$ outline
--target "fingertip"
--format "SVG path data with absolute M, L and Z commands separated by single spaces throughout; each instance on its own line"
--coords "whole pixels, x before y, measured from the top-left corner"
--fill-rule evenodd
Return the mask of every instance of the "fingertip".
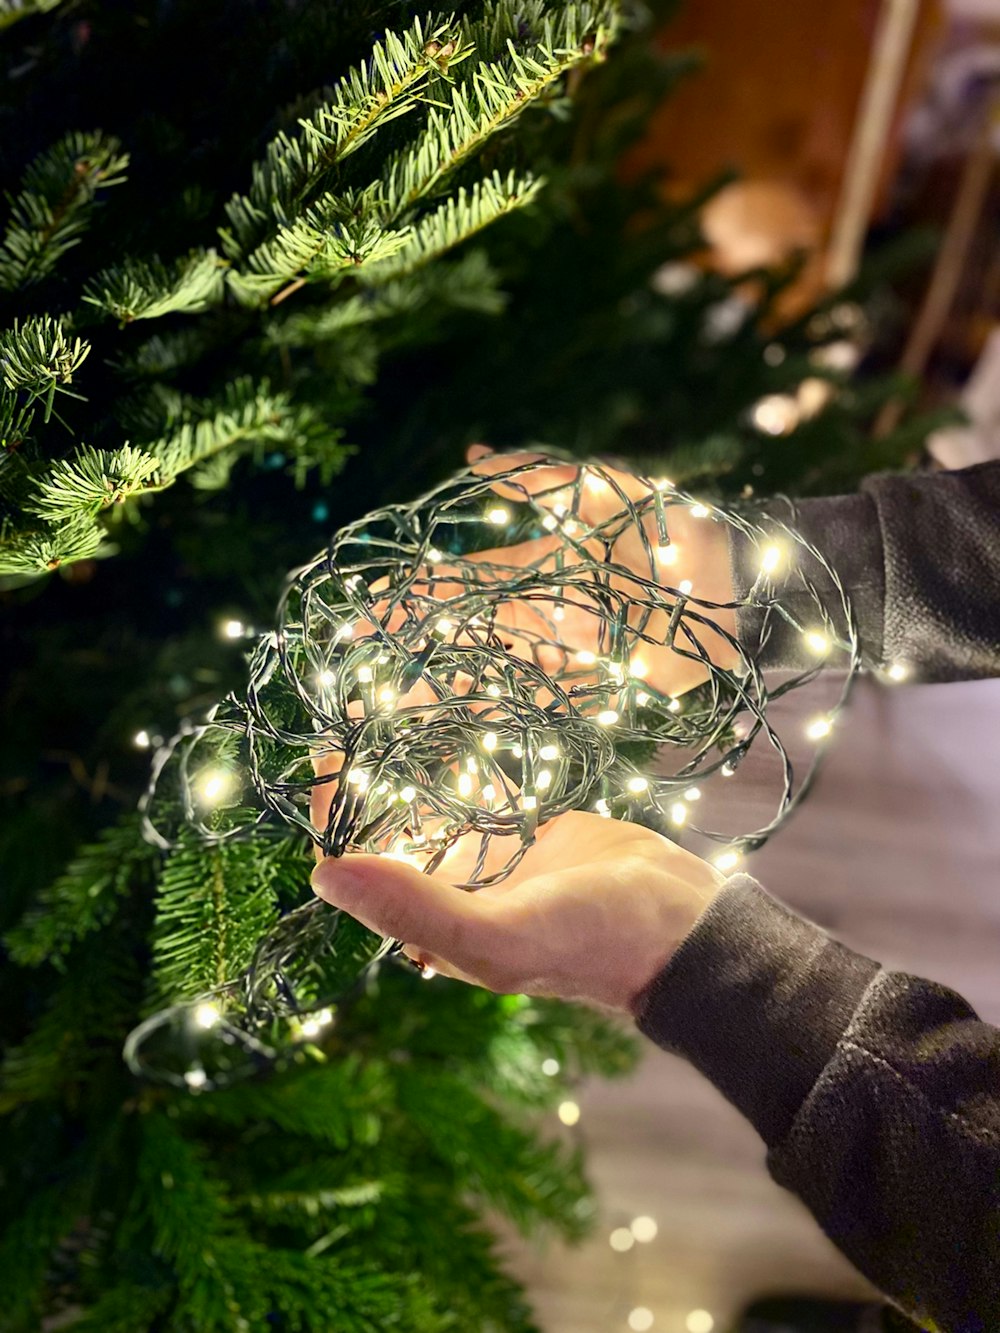
M 494 452 L 492 448 L 482 443 L 475 443 L 468 446 L 466 453 L 466 459 L 468 463 L 473 463 L 485 457 L 491 456 Z

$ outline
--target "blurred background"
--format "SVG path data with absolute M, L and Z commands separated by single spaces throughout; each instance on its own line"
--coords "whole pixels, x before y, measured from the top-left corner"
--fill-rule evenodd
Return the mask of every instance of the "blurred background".
M 51 309 L 95 345 L 41 443 L 22 427 L 25 390 L 4 342 L 0 503 L 2 895 L 0 1114 L 5 1117 L 0 1297 L 12 1333 L 43 1329 L 403 1328 L 518 1333 L 802 1333 L 883 1328 L 872 1293 L 796 1202 L 768 1179 L 757 1137 L 691 1068 L 582 1016 L 505 1005 L 395 972 L 323 1042 L 327 1105 L 344 1104 L 335 1132 L 312 1115 L 316 1071 L 286 1070 L 271 1089 L 206 1099 L 137 1087 L 121 1068 L 121 1041 L 139 1016 L 246 965 L 265 894 L 278 914 L 300 900 L 309 853 L 267 872 L 235 858 L 155 864 L 132 820 L 156 744 L 243 682 L 247 641 L 270 623 L 286 570 L 307 560 L 333 530 L 379 504 L 411 498 L 460 465 L 469 443 L 539 444 L 630 461 L 722 503 L 764 495 L 842 494 L 881 469 L 960 467 L 1000 455 L 1000 4 L 997 0 L 846 0 L 783 5 L 714 0 L 628 5 L 616 39 L 590 63 L 568 61 L 465 171 L 528 165 L 548 183 L 536 201 L 456 238 L 396 281 L 306 273 L 256 304 L 212 284 L 245 257 L 235 239 L 195 296 L 164 262 L 209 244 L 275 133 L 293 133 L 333 79 L 416 12 L 408 3 L 284 3 L 202 5 L 0 1 L 0 178 L 7 196 L 52 185 L 30 165 L 67 131 L 100 127 L 124 140 L 133 164 L 92 227 L 28 280 L 15 246 L 0 253 L 0 333 Z M 862 681 L 811 800 L 749 867 L 779 897 L 881 961 L 954 985 L 989 1021 L 1000 1022 L 1000 910 L 993 890 L 1000 857 L 1000 688 L 994 683 L 883 688 Z M 95 501 L 83 484 L 39 510 L 29 496 L 81 442 L 107 452 L 128 441 L 162 461 L 184 440 L 186 477 L 156 493 L 120 478 Z M 304 1253 L 370 1267 L 342 1288 L 312 1289 L 295 1265 Z M 358 157 L 374 178 L 413 131 L 404 115 Z M 487 1220 L 536 1314 L 496 1272 L 475 1227 Z M 244 1299 L 243 1288 L 279 1253 L 287 1265 Z M 241 1257 L 214 1291 L 238 1219 Z M 509 17 L 519 50 L 535 40 L 521 11 Z M 533 1130 L 501 1139 L 493 1111 Z M 25 212 L 42 254 L 53 228 Z M 77 499 L 93 542 L 79 545 Z M 405 1090 L 404 1065 L 430 1080 Z M 444 1070 L 453 1092 L 431 1098 Z

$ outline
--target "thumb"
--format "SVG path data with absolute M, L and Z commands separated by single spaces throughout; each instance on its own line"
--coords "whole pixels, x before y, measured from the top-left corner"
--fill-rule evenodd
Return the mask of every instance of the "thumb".
M 480 951 L 477 947 L 487 926 L 487 900 L 428 876 L 401 861 L 388 857 L 358 853 L 322 861 L 312 872 L 312 888 L 321 899 L 344 910 L 367 927 L 387 937 L 397 939 L 459 964 Z

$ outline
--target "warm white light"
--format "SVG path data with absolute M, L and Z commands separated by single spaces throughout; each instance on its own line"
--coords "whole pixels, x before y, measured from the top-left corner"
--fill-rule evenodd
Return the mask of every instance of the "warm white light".
M 334 672 L 330 670 L 324 670 L 319 674 L 318 679 L 321 686 L 328 688 L 334 684 L 336 678 Z
M 442 561 L 444 558 L 443 553 L 439 550 L 435 548 L 428 549 L 427 556 L 428 560 L 435 563 Z
M 676 826 L 680 827 L 686 822 L 687 814 L 687 806 L 682 802 L 674 802 L 670 808 L 670 820 Z
M 648 781 L 645 777 L 637 776 L 628 780 L 626 786 L 629 791 L 635 793 L 640 793 L 644 791 L 648 788 Z
M 612 1231 L 609 1238 L 609 1243 L 612 1249 L 618 1252 L 625 1252 L 631 1249 L 635 1243 L 635 1239 L 630 1230 L 624 1227 L 619 1227 Z
M 575 654 L 576 660 L 582 665 L 592 665 L 596 663 L 597 659 L 596 655 L 592 652 L 587 650 L 582 650 Z
M 830 650 L 831 645 L 829 637 L 821 631 L 815 630 L 804 631 L 803 638 L 809 650 L 818 656 L 825 656 Z
M 659 545 L 656 550 L 656 557 L 660 564 L 667 566 L 674 565 L 678 558 L 678 551 L 675 544 Z
M 565 617 L 565 608 L 561 605 L 557 605 L 553 611 L 553 619 L 557 621 L 562 621 Z
M 683 580 L 679 583 L 678 588 L 679 592 L 683 595 L 689 595 L 692 591 L 693 585 L 690 580 Z
M 595 810 L 603 817 L 610 817 L 610 811 L 607 800 L 604 798 L 599 798 L 595 803 Z
M 702 794 L 700 790 L 696 785 L 687 789 L 683 794 L 686 801 L 696 801 L 700 799 Z
M 523 808 L 528 811 L 534 811 L 537 807 L 537 797 L 533 795 L 525 795 L 522 802 Z
M 424 964 L 421 969 L 421 980 L 428 981 L 432 979 L 437 975 L 437 971 L 431 966 L 427 964 Z
M 245 627 L 243 623 L 236 619 L 231 619 L 224 621 L 221 627 L 222 635 L 226 638 L 235 640 L 243 637 L 245 631 Z
M 643 678 L 648 674 L 649 668 L 648 664 L 641 658 L 638 657 L 633 659 L 630 665 L 630 674 L 639 679 Z
M 820 740 L 829 735 L 832 729 L 832 721 L 827 717 L 823 716 L 819 716 L 810 721 L 806 728 L 806 736 L 811 740 Z
M 510 514 L 509 510 L 502 506 L 497 506 L 489 510 L 486 516 L 489 522 L 495 525 L 502 525 L 507 523 L 510 518 Z
M 706 518 L 711 512 L 709 508 L 703 504 L 697 503 L 690 507 L 690 515 L 694 518 Z
M 134 734 L 133 743 L 138 749 L 148 749 L 151 745 L 151 739 L 147 730 L 143 729 Z
M 415 788 L 411 785 L 407 785 L 402 788 L 399 793 L 400 799 L 405 802 L 408 803 L 412 802 L 416 794 Z
M 390 686 L 384 686 L 378 692 L 378 700 L 384 704 L 390 705 L 394 702 L 397 696 L 395 690 Z
M 769 435 L 776 436 L 788 433 L 797 426 L 800 418 L 800 410 L 796 399 L 788 395 L 772 394 L 761 398 L 754 407 L 751 416 L 752 422 L 757 429 Z
M 365 665 L 358 667 L 357 678 L 360 683 L 368 683 L 372 682 L 374 675 L 372 667 Z
M 672 480 L 664 477 L 661 477 L 654 480 L 653 483 L 654 488 L 658 491 L 673 489 L 674 484 Z
M 688 1315 L 685 1322 L 687 1333 L 712 1333 L 715 1323 L 713 1316 L 705 1309 L 694 1309 Z
M 580 532 L 580 525 L 573 519 L 567 519 L 563 525 L 563 532 L 569 537 L 574 537 Z
M 772 574 L 777 571 L 781 563 L 782 557 L 782 551 L 777 545 L 770 545 L 762 551 L 760 567 L 763 574 Z
M 487 802 L 492 802 L 496 797 L 496 790 L 493 784 L 486 784 L 482 789 L 482 795 Z
M 536 785 L 539 790 L 545 790 L 550 787 L 552 780 L 552 772 L 547 769 L 543 769 L 538 772 L 536 779 Z
M 906 679 L 909 675 L 909 668 L 903 663 L 898 662 L 890 665 L 886 673 L 889 679 L 895 682 L 900 682 Z
M 498 742 L 498 735 L 494 732 L 489 732 L 484 734 L 482 741 L 482 747 L 489 752 L 495 750 Z
M 511 752 L 513 757 L 519 759 L 523 758 L 523 747 L 519 744 L 515 744 L 512 748 Z
M 609 662 L 607 666 L 608 673 L 617 684 L 622 684 L 624 680 L 624 671 L 622 666 L 618 663 L 614 662 Z
M 539 751 L 539 756 L 544 760 L 550 761 L 556 759 L 560 753 L 557 745 L 553 744 L 542 745 Z
M 197 1005 L 194 1011 L 194 1019 L 196 1026 L 207 1031 L 215 1026 L 221 1021 L 221 1012 L 215 1004 L 208 1002 L 202 1002 Z
M 500 688 L 495 684 L 488 684 L 486 687 L 486 694 L 493 698 L 499 698 L 501 694 Z
M 584 481 L 585 487 L 593 493 L 599 494 L 609 489 L 608 483 L 601 477 L 588 471 L 585 475 Z
M 350 771 L 347 776 L 348 783 L 359 786 L 363 791 L 368 786 L 369 780 L 369 774 L 363 769 L 357 768 Z
M 636 695 L 636 701 L 639 706 L 643 707 L 648 703 L 650 698 L 649 694 L 643 691 L 639 691 Z
M 559 1105 L 557 1113 L 559 1118 L 562 1123 L 568 1126 L 575 1125 L 579 1121 L 581 1113 L 579 1105 L 575 1101 L 568 1100 L 563 1102 Z
M 554 530 L 558 525 L 558 521 L 552 514 L 546 514 L 542 520 L 542 526 L 548 531 Z
M 437 621 L 436 628 L 439 633 L 444 634 L 450 633 L 455 628 L 454 623 L 446 618 L 442 618 Z
M 679 699 L 675 698 L 672 698 L 667 706 L 667 710 L 671 713 L 678 713 L 681 709 L 681 705 Z
M 208 1079 L 204 1069 L 196 1067 L 185 1072 L 184 1079 L 188 1087 L 193 1090 L 198 1090 L 204 1087 L 207 1083 Z
M 206 803 L 216 803 L 222 800 L 230 790 L 233 784 L 232 774 L 220 769 L 212 769 L 202 775 L 196 784 L 199 796 Z
M 653 1241 L 658 1233 L 658 1225 L 652 1217 L 644 1215 L 634 1218 L 631 1224 L 631 1230 L 635 1239 L 641 1243 L 648 1243 Z
M 722 776 L 727 778 L 733 776 L 736 771 L 735 767 L 728 762 L 723 764 L 720 771 Z
M 739 858 L 739 853 L 734 850 L 728 850 L 717 856 L 714 861 L 714 865 L 721 871 L 725 872 L 732 869 L 738 864 Z
M 335 636 L 336 640 L 344 640 L 349 639 L 353 636 L 354 626 L 348 622 L 339 627 Z
M 543 1074 L 552 1077 L 556 1076 L 560 1071 L 560 1063 L 556 1058 L 549 1057 L 542 1061 L 541 1067 Z
M 608 709 L 599 712 L 596 719 L 599 724 L 603 726 L 611 726 L 618 722 L 619 718 L 619 714 L 614 710 Z
M 473 780 L 471 775 L 467 773 L 463 773 L 459 775 L 457 784 L 459 795 L 463 797 L 467 797 L 471 795 L 473 784 Z
M 638 1306 L 632 1309 L 628 1316 L 628 1327 L 636 1333 L 645 1333 L 652 1328 L 654 1321 L 653 1312 L 647 1307 Z

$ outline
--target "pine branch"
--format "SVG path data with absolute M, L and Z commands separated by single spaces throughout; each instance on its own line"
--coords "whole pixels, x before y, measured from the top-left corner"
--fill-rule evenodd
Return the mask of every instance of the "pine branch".
M 228 263 L 213 250 L 192 250 L 187 256 L 168 265 L 156 258 L 144 260 L 127 257 L 118 265 L 101 273 L 86 286 L 83 299 L 101 311 L 114 317 L 123 325 L 142 319 L 158 318 L 169 314 L 201 312 L 222 301 L 225 289 L 224 272 Z
M 73 132 L 34 160 L 25 173 L 19 194 L 7 197 L 11 212 L 0 250 L 0 290 L 11 291 L 36 283 L 48 275 L 66 252 L 79 243 L 93 216 L 93 204 L 99 191 L 122 183 L 129 158 L 118 140 L 99 131 L 91 133 Z M 4 27 L 5 15 L 0 7 L 0 28 Z
M 62 321 L 48 316 L 38 316 L 29 318 L 0 333 L 0 382 L 8 393 L 25 394 L 29 403 L 45 400 L 45 422 L 52 415 L 54 395 L 58 392 L 73 394 L 67 387 L 90 351 L 90 344 L 68 334 Z
M 36 15 L 47 13 L 59 6 L 65 0 L 0 0 L 0 32 L 22 19 Z
M 542 189 L 542 183 L 529 177 L 518 178 L 513 171 L 504 179 L 495 171 L 492 176 L 475 183 L 468 189 L 462 187 L 439 207 L 416 223 L 410 239 L 392 258 L 365 266 L 360 276 L 364 282 L 376 283 L 387 277 L 398 277 L 432 261 L 505 215 L 531 203 Z
M 64 565 L 101 555 L 105 536 L 104 530 L 91 520 L 86 519 L 64 524 L 57 528 L 39 527 L 17 532 L 9 523 L 0 528 L 0 575 L 36 575 L 53 571 Z
M 94 1304 L 90 1305 L 69 1323 L 60 1323 L 59 1328 L 67 1333 L 149 1333 L 150 1328 L 157 1326 L 157 1318 L 168 1310 L 174 1299 L 173 1287 L 166 1284 L 154 1286 L 125 1281 L 104 1293 Z
M 272 227 L 287 227 L 317 190 L 329 168 L 363 145 L 383 125 L 415 108 L 432 76 L 440 77 L 469 53 L 457 47 L 455 26 L 450 20 L 435 24 L 429 16 L 400 35 L 389 31 L 374 47 L 369 61 L 352 70 L 325 94 L 324 105 L 309 119 L 300 120 L 301 134 L 295 139 L 282 132 L 269 144 L 263 161 L 253 166 L 250 193 L 233 196 L 225 210 L 231 227 L 221 233 L 224 254 L 235 262 L 261 246 Z
M 95 516 L 110 505 L 123 503 L 128 497 L 144 489 L 144 485 L 158 468 L 157 459 L 139 449 L 127 445 L 111 452 L 82 446 L 69 458 L 53 464 L 41 477 L 35 494 L 25 506 L 27 510 L 50 522 Z
M 94 842 L 82 848 L 60 877 L 39 894 L 37 900 L 22 921 L 7 934 L 4 941 L 14 962 L 24 966 L 37 966 L 49 961 L 62 969 L 71 947 L 90 934 L 108 924 L 123 897 L 147 887 L 160 854 L 142 839 L 139 816 L 129 813 L 117 824 L 103 830 Z
M 31 1333 L 39 1328 L 51 1254 L 60 1240 L 71 1231 L 80 1212 L 84 1211 L 91 1182 L 81 1172 L 59 1180 L 57 1184 L 37 1188 L 25 1206 L 15 1216 L 8 1212 L 6 1225 L 0 1234 L 0 1307 L 3 1311 L 3 1327 L 11 1333 Z
M 614 5 L 586 3 L 567 7 L 556 16 L 545 14 L 538 43 L 529 51 L 519 51 L 508 37 L 508 55 L 473 69 L 471 76 L 451 90 L 450 105 L 444 110 L 432 109 L 427 127 L 413 145 L 397 154 L 383 171 L 385 216 L 390 222 L 406 215 L 419 201 L 439 188 L 445 178 L 466 162 L 492 136 L 512 122 L 572 68 L 603 53 L 610 41 Z
M 245 1208 L 251 1215 L 273 1226 L 298 1226 L 305 1220 L 313 1221 L 327 1214 L 336 1214 L 345 1209 L 355 1209 L 376 1203 L 383 1197 L 384 1187 L 383 1181 L 371 1180 L 329 1189 L 306 1188 L 299 1190 L 271 1190 L 249 1193 L 233 1202 Z

